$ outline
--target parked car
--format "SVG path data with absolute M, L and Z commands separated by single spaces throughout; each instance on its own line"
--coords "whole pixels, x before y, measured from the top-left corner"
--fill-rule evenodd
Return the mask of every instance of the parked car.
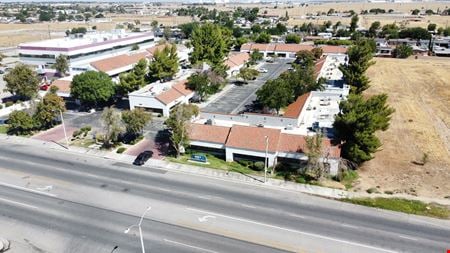
M 50 85 L 51 84 L 44 84 L 40 86 L 40 90 L 47 91 L 49 89 Z
M 4 74 L 5 72 L 2 70 L 0 70 L 0 74 Z
M 264 68 L 260 68 L 257 70 L 261 73 L 267 73 L 268 71 L 268 70 Z
M 145 151 L 141 153 L 136 157 L 136 158 L 133 163 L 135 165 L 140 166 L 144 164 L 152 157 L 153 153 L 152 151 Z
M 269 57 L 270 58 L 266 58 L 266 62 L 270 63 L 274 63 L 274 59 Z

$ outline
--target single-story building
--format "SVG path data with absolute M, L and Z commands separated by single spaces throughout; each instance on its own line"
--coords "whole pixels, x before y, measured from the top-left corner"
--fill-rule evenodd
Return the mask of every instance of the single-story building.
M 89 63 L 95 70 L 104 72 L 110 76 L 116 76 L 123 72 L 127 72 L 133 69 L 134 66 L 139 60 L 148 58 L 149 52 L 141 52 L 137 53 L 132 52 L 125 54 L 119 55 L 100 60 Z
M 274 56 L 286 58 L 295 58 L 298 51 L 306 50 L 310 51 L 317 46 L 306 44 L 295 44 L 273 43 L 264 44 L 258 43 L 246 43 L 241 46 L 240 51 L 250 53 L 256 50 L 263 54 L 264 57 Z M 347 47 L 341 46 L 337 46 L 321 45 L 320 48 L 322 48 L 324 55 L 333 54 L 345 54 L 347 51 Z
M 239 52 L 237 53 L 232 53 L 230 54 L 225 62 L 225 65 L 229 68 L 227 71 L 228 76 L 232 76 L 237 74 L 242 67 L 244 67 L 250 58 L 249 54 L 247 53 Z
M 194 96 L 194 92 L 186 87 L 187 80 L 187 77 L 167 82 L 163 83 L 157 82 L 150 84 L 140 89 L 129 94 L 129 101 L 130 109 L 139 108 L 143 108 L 150 111 L 157 113 L 161 113 L 163 116 L 168 117 L 171 109 L 175 106 L 179 104 L 184 104 L 188 103 L 190 99 Z
M 286 133 L 280 129 L 252 126 L 234 125 L 229 127 L 214 125 L 192 123 L 189 127 L 190 144 L 193 149 L 207 152 L 224 157 L 226 161 L 230 162 L 238 160 L 244 160 L 263 161 L 267 156 L 268 166 L 275 166 L 278 162 L 295 163 L 299 164 L 301 160 L 307 160 L 305 136 Z M 340 145 L 333 145 L 330 139 L 323 138 L 323 159 L 327 159 L 333 173 L 337 171 L 338 160 L 340 156 Z

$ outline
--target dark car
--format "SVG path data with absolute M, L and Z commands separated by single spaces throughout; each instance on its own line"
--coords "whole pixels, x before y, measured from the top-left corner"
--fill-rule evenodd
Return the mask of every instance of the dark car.
M 141 153 L 140 153 L 136 158 L 133 163 L 135 165 L 141 166 L 142 165 L 146 162 L 152 157 L 153 153 L 152 151 L 145 151 Z
M 2 70 L 0 70 L 0 74 L 4 74 L 4 71 Z

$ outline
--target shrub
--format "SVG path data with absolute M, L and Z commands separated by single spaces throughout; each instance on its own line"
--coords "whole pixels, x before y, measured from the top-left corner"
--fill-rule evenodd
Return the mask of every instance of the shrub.
M 429 160 L 428 154 L 426 153 L 424 153 L 421 160 L 423 161 L 421 161 L 424 166 Z
M 79 130 L 75 130 L 72 135 L 74 138 L 78 137 L 81 133 L 81 131 Z
M 125 147 L 119 147 L 116 152 L 116 153 L 120 154 L 124 152 L 126 149 Z
M 375 193 L 377 193 L 379 191 L 375 188 L 370 188 L 365 191 L 370 194 Z
M 91 131 L 92 127 L 91 129 L 91 126 L 87 125 L 89 126 L 85 126 L 80 129 L 80 131 L 84 132 L 88 132 Z
M 262 162 L 258 161 L 259 162 L 255 162 L 252 167 L 252 169 L 257 170 L 255 171 L 260 171 L 264 170 L 265 164 L 266 163 Z
M 248 160 L 238 160 L 237 162 L 241 165 L 245 167 L 249 167 L 253 166 L 253 162 Z
M 3 105 L 0 104 L 0 109 L 3 109 Z
M 393 195 L 393 191 L 386 190 L 385 192 L 384 190 L 384 193 L 389 195 Z
M 9 107 L 13 105 L 15 103 L 11 101 L 7 101 L 5 104 L 6 107 Z

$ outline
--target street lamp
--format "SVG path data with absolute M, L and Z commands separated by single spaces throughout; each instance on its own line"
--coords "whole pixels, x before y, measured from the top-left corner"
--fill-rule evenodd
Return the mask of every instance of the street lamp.
M 264 171 L 264 183 L 268 182 L 267 181 L 267 176 L 268 154 L 268 149 L 269 137 L 267 136 L 265 136 L 265 154 Z
M 147 212 L 151 210 L 151 206 L 149 206 L 144 212 L 141 216 L 138 224 L 135 224 L 128 227 L 124 232 L 126 234 L 128 234 L 131 228 L 135 227 L 137 226 L 139 231 L 140 237 L 141 246 L 142 250 L 142 253 L 145 253 L 145 249 L 144 244 L 142 230 L 141 225 L 145 215 L 146 215 Z
M 65 125 L 62 112 L 63 111 L 59 110 L 60 115 L 62 124 L 65 137 L 65 138 L 67 149 L 69 149 L 69 143 L 68 139 Z

